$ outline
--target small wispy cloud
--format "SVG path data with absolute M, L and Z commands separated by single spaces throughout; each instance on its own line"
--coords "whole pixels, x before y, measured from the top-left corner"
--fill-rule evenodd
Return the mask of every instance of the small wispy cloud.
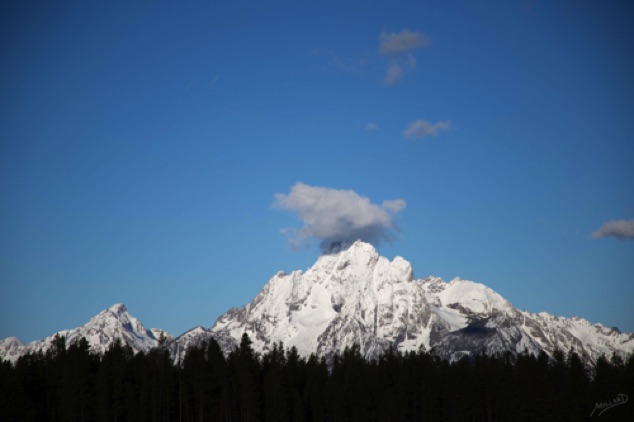
M 427 36 L 420 32 L 414 32 L 406 29 L 396 33 L 381 33 L 379 39 L 379 54 L 388 60 L 389 66 L 383 81 L 389 85 L 397 84 L 402 80 L 406 69 L 413 70 L 416 68 L 417 60 L 413 53 L 414 50 L 427 46 L 431 43 L 431 39 Z
M 326 66 L 320 65 L 317 67 L 321 69 L 328 68 L 334 69 L 349 74 L 361 74 L 370 62 L 368 54 L 363 54 L 347 55 L 341 54 L 331 49 L 316 49 L 311 53 L 315 56 L 320 58 L 320 60 L 327 59 Z
M 626 220 L 620 219 L 622 220 L 612 220 L 605 223 L 596 231 L 592 233 L 592 237 L 596 238 L 615 237 L 622 240 L 629 239 L 634 239 L 634 219 Z
M 384 200 L 381 207 L 392 212 L 396 214 L 402 210 L 406 207 L 406 202 L 402 199 L 398 199 L 394 200 Z
M 368 122 L 365 126 L 364 129 L 368 131 L 372 131 L 377 130 L 379 129 L 379 125 L 376 123 L 372 122 Z
M 420 32 L 413 32 L 407 29 L 405 29 L 397 33 L 381 33 L 380 38 L 379 52 L 382 54 L 403 54 L 428 45 L 431 43 L 431 38 Z
M 397 64 L 392 64 L 388 69 L 387 73 L 383 81 L 387 84 L 395 84 L 401 81 L 401 80 L 403 76 L 403 72 L 401 66 Z
M 414 55 L 410 53 L 407 57 L 407 64 L 413 69 L 417 68 L 416 67 L 417 62 L 415 57 Z
M 361 240 L 376 244 L 381 242 L 394 240 L 397 228 L 393 217 L 407 206 L 403 199 L 387 200 L 380 205 L 374 204 L 367 198 L 351 190 L 342 190 L 309 185 L 299 182 L 293 186 L 288 194 L 279 193 L 275 195 L 273 207 L 292 211 L 296 213 L 304 224 L 301 228 L 286 228 L 281 231 L 288 236 L 291 246 L 297 249 L 311 239 L 316 239 L 320 241 L 320 246 L 325 249 L 333 242 Z
M 342 71 L 346 73 L 360 73 L 363 68 L 367 65 L 369 61 L 366 56 L 351 57 L 347 57 L 339 55 L 332 53 L 329 62 L 330 66 Z
M 421 138 L 429 136 L 436 136 L 437 132 L 441 130 L 447 130 L 451 128 L 451 124 L 450 120 L 437 122 L 433 124 L 425 120 L 418 119 L 410 123 L 407 128 L 403 132 L 403 136 L 408 139 L 415 138 Z

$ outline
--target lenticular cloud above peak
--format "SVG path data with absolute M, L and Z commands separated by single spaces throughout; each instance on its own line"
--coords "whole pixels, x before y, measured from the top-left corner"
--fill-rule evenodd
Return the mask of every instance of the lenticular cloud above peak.
M 313 239 L 319 240 L 322 249 L 326 249 L 334 242 L 362 240 L 376 245 L 384 241 L 393 241 L 396 237 L 397 227 L 394 221 L 394 216 L 405 208 L 406 203 L 403 199 L 386 200 L 380 205 L 374 204 L 366 197 L 362 196 L 351 190 L 341 190 L 307 185 L 298 181 L 288 194 L 277 193 L 273 204 L 274 208 L 289 210 L 297 213 L 304 225 L 300 228 L 286 228 L 281 231 L 287 235 L 292 246 L 297 248 Z

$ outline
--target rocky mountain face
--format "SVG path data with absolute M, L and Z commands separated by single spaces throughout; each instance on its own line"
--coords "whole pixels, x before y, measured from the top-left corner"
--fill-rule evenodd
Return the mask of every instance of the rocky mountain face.
M 401 351 L 425 349 L 452 360 L 465 355 L 492 354 L 509 351 L 513 353 L 545 351 L 550 356 L 557 348 L 565 352 L 572 349 L 588 362 L 593 362 L 601 355 L 611 356 L 614 352 L 625 355 L 634 350 L 634 334 L 625 333 L 577 318 L 568 319 L 544 313 L 535 314 L 517 309 L 493 290 L 481 284 L 459 279 L 446 282 L 438 278 L 415 279 L 410 263 L 398 256 L 392 262 L 379 255 L 370 244 L 358 241 L 352 244 L 337 244 L 319 258 L 307 272 L 277 273 L 253 300 L 241 309 L 231 309 L 217 320 L 211 331 L 239 340 L 243 332 L 249 333 L 256 351 L 268 351 L 275 342 L 282 342 L 285 347 L 295 346 L 302 355 L 313 353 L 327 357 L 355 344 L 359 345 L 363 355 L 368 358 L 375 358 L 389 348 Z
M 221 349 L 227 354 L 238 347 L 240 339 L 236 339 L 225 333 L 218 333 L 200 326 L 198 326 L 174 338 L 168 339 L 163 346 L 169 351 L 174 361 L 179 362 L 183 360 L 188 349 L 193 346 L 199 346 L 205 342 L 207 342 L 212 338 L 217 341 Z
M 101 312 L 82 327 L 58 333 L 66 336 L 68 344 L 84 336 L 95 351 L 102 353 L 118 338 L 137 352 L 158 347 L 162 332 L 165 340 L 161 346 L 168 349 L 175 361 L 181 361 L 188 347 L 214 338 L 226 353 L 237 347 L 244 332 L 251 336 L 255 351 L 266 352 L 280 341 L 286 348 L 295 346 L 301 355 L 307 356 L 313 353 L 327 358 L 356 344 L 366 358 L 372 359 L 389 349 L 404 351 L 424 349 L 451 360 L 467 355 L 528 352 L 532 353 L 574 350 L 590 365 L 601 355 L 611 356 L 614 352 L 624 356 L 634 351 L 634 334 L 623 333 L 579 318 L 562 318 L 544 312 L 536 314 L 517 309 L 493 290 L 481 284 L 459 279 L 446 282 L 438 278 L 415 279 L 410 263 L 399 256 L 391 261 L 379 255 L 370 244 L 358 241 L 353 243 L 337 244 L 320 256 L 316 263 L 305 272 L 277 273 L 251 302 L 239 309 L 233 308 L 221 316 L 211 328 L 197 327 L 175 338 L 158 329 L 147 330 L 119 304 Z M 13 337 L 0 341 L 0 357 L 12 361 L 28 351 L 46 351 L 52 344 L 53 336 L 25 345 Z
M 130 346 L 135 353 L 142 351 L 147 352 L 158 345 L 158 339 L 161 333 L 169 339 L 169 334 L 159 329 L 147 330 L 140 321 L 131 315 L 123 304 L 116 304 L 101 312 L 84 325 L 73 329 L 60 331 L 44 339 L 32 342 L 27 345 L 22 344 L 17 338 L 11 337 L 0 341 L 0 357 L 7 360 L 14 362 L 22 355 L 31 352 L 45 352 L 51 348 L 56 335 L 66 337 L 66 343 L 70 344 L 85 337 L 94 352 L 103 353 L 118 339 L 125 345 Z

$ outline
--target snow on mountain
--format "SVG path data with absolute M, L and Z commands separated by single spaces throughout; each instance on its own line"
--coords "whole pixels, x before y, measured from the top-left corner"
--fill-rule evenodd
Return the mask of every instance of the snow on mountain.
M 188 349 L 193 346 L 199 346 L 213 338 L 218 343 L 220 347 L 226 354 L 237 348 L 239 343 L 234 338 L 223 333 L 216 333 L 201 326 L 198 326 L 174 338 L 168 339 L 164 345 L 169 352 L 175 362 L 182 362 Z
M 243 333 L 248 333 L 256 350 L 264 352 L 272 348 L 274 342 L 281 342 L 287 347 L 296 347 L 302 356 L 312 353 L 328 357 L 358 343 L 364 356 L 374 358 L 389 348 L 405 351 L 424 348 L 449 359 L 482 353 L 523 352 L 538 353 L 542 350 L 551 355 L 557 348 L 565 352 L 572 348 L 590 364 L 603 354 L 609 356 L 614 352 L 624 355 L 634 351 L 634 334 L 628 334 L 577 318 L 568 319 L 544 313 L 535 314 L 517 309 L 497 293 L 484 285 L 457 278 L 448 283 L 436 277 L 415 280 L 410 263 L 398 256 L 391 261 L 379 255 L 370 244 L 358 242 L 333 245 L 307 272 L 277 273 L 251 302 L 239 309 L 232 309 L 219 318 L 211 331 L 239 340 Z
M 277 273 L 251 302 L 240 308 L 232 308 L 220 317 L 211 328 L 196 327 L 175 338 L 160 329 L 148 330 L 119 303 L 98 314 L 82 327 L 56 333 L 67 337 L 67 345 L 85 336 L 94 351 L 103 353 L 117 338 L 137 352 L 146 352 L 158 346 L 165 348 L 176 362 L 182 361 L 188 348 L 215 338 L 225 353 L 235 349 L 244 333 L 250 335 L 255 351 L 265 352 L 271 349 L 274 343 L 282 342 L 285 347 L 295 347 L 302 356 L 313 354 L 328 357 L 356 344 L 364 356 L 371 359 L 390 349 L 405 351 L 424 349 L 451 360 L 467 355 L 528 352 L 532 353 L 574 350 L 590 365 L 601 355 L 610 356 L 614 353 L 624 356 L 634 351 L 634 334 L 626 333 L 578 318 L 564 318 L 545 313 L 533 313 L 517 309 L 496 292 L 482 284 L 457 278 L 448 283 L 437 277 L 415 279 L 410 263 L 398 256 L 391 261 L 379 255 L 370 244 L 359 241 L 352 243 L 337 243 L 319 257 L 315 264 L 305 272 Z M 24 353 L 49 350 L 54 336 L 24 345 L 15 336 L 0 341 L 0 357 L 14 362 Z
M 162 336 L 166 341 L 170 340 L 174 337 L 169 333 L 159 328 L 151 328 L 150 331 L 157 340 L 160 340 Z
M 10 337 L 0 340 L 0 355 L 3 359 L 8 360 L 14 362 L 23 354 L 24 354 L 25 346 L 17 337 Z
M 61 331 L 41 340 L 32 342 L 25 346 L 14 337 L 0 341 L 0 356 L 4 359 L 14 362 L 23 354 L 40 351 L 45 352 L 50 349 L 56 335 L 65 336 L 67 346 L 85 337 L 94 352 L 103 353 L 119 338 L 124 345 L 130 346 L 136 352 L 142 351 L 147 352 L 158 345 L 158 341 L 152 331 L 145 329 L 141 322 L 129 314 L 124 304 L 116 304 L 101 312 L 84 325 L 74 329 Z M 10 353 L 5 353 L 6 349 Z

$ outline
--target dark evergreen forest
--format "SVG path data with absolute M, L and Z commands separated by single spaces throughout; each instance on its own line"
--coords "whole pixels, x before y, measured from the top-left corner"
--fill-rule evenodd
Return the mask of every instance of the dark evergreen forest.
M 450 363 L 426 352 L 389 353 L 375 361 L 365 361 L 356 348 L 349 349 L 329 362 L 315 357 L 301 358 L 295 349 L 286 350 L 280 345 L 262 356 L 254 352 L 249 339 L 245 334 L 239 348 L 225 357 L 215 341 L 190 349 L 181 365 L 174 364 L 166 350 L 159 348 L 147 353 L 134 354 L 130 348 L 116 343 L 102 356 L 91 353 L 86 339 L 67 346 L 64 337 L 57 337 L 51 351 L 21 357 L 15 364 L 0 360 L 0 421 L 392 421 L 576 421 L 597 418 L 604 420 L 634 420 L 634 404 L 630 402 L 610 407 L 615 401 L 634 396 L 634 357 L 624 361 L 615 357 L 601 358 L 591 374 L 576 354 L 557 352 L 552 360 L 545 355 L 513 357 L 509 354 L 495 357 L 481 356 Z

